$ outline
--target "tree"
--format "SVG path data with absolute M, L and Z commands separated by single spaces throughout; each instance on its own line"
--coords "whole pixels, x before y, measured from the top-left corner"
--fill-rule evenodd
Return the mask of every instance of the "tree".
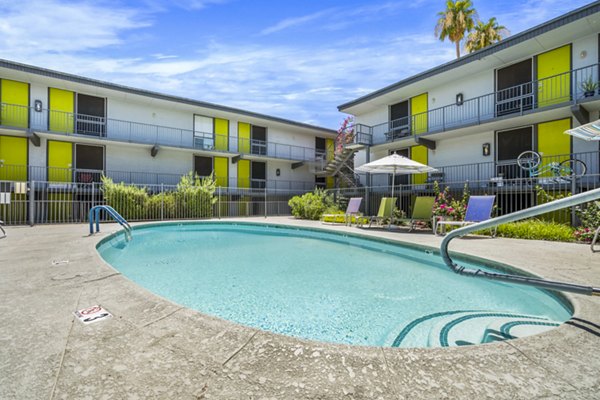
M 455 0 L 457 1 L 448 0 L 446 4 L 446 10 L 438 13 L 439 18 L 435 30 L 435 35 L 443 42 L 447 37 L 451 42 L 455 43 L 457 59 L 460 57 L 460 41 L 464 38 L 465 34 L 473 29 L 476 20 L 478 20 L 477 12 L 472 7 L 472 2 L 469 0 Z
M 470 53 L 479 50 L 492 44 L 498 42 L 510 34 L 510 32 L 503 26 L 498 24 L 496 18 L 492 18 L 486 23 L 478 21 L 472 32 L 468 36 L 465 45 L 465 50 Z

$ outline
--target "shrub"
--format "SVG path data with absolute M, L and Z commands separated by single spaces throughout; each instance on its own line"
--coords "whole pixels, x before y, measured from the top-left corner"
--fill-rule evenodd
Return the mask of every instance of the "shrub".
M 195 173 L 190 172 L 182 177 L 175 191 L 150 195 L 145 187 L 139 187 L 122 183 L 115 184 L 109 177 L 102 176 L 102 189 L 106 203 L 116 209 L 125 219 L 130 220 L 170 218 L 207 218 L 213 216 L 213 206 L 217 200 L 214 195 L 216 184 L 213 177 L 201 178 Z
M 577 206 L 575 210 L 576 214 L 580 221 L 581 225 L 574 233 L 576 240 L 584 242 L 591 242 L 595 232 L 600 226 L 600 201 L 594 201 L 581 206 Z
M 534 219 L 523 221 L 500 225 L 496 234 L 500 237 L 525 239 L 540 240 L 555 241 L 572 242 L 574 239 L 574 229 L 567 225 L 559 223 Z
M 324 213 L 336 213 L 340 211 L 333 199 L 333 194 L 329 193 L 322 189 L 317 188 L 314 192 L 305 193 L 303 196 L 295 196 L 287 202 L 291 208 L 292 215 L 293 215 L 297 218 L 313 220 L 319 220 Z

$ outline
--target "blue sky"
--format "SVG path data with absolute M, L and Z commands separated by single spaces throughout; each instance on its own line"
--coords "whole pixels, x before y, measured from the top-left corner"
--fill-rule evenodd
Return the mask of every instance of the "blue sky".
M 338 112 L 336 106 L 419 72 L 455 58 L 453 43 L 438 41 L 433 34 L 437 13 L 445 8 L 444 0 L 381 1 L 339 0 L 304 1 L 226 0 L 140 0 L 134 1 L 0 0 L 0 57 L 16 61 L 117 83 L 264 113 L 336 129 L 344 116 Z M 483 21 L 494 16 L 514 34 L 581 6 L 590 1 L 526 0 L 475 0 L 474 5 Z

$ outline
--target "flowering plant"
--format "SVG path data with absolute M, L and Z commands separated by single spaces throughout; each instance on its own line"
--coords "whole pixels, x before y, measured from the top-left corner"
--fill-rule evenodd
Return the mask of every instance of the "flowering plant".
M 438 182 L 435 180 L 433 189 L 435 194 L 435 199 L 433 209 L 433 215 L 437 216 L 452 217 L 458 219 L 458 220 L 463 219 L 466 211 L 466 206 L 469 196 L 469 192 L 466 184 L 463 190 L 463 194 L 461 200 L 456 200 L 452 198 L 449 187 L 447 187 L 442 191 L 440 190 Z
M 595 233 L 595 231 L 590 228 L 585 227 L 587 228 L 582 228 L 578 229 L 573 233 L 576 240 L 581 242 L 590 243 L 591 243 L 592 240 Z
M 336 153 L 341 153 L 343 150 L 345 144 L 352 143 L 354 136 L 354 121 L 353 116 L 348 116 L 343 120 L 338 132 L 335 142 L 336 143 L 335 150 Z

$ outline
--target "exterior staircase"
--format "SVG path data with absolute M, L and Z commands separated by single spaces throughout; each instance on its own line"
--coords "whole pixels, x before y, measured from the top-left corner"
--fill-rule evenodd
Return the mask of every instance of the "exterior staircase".
M 359 186 L 359 181 L 355 176 L 353 169 L 354 154 L 360 149 L 355 147 L 344 147 L 342 151 L 334 155 L 334 158 L 326 161 L 326 163 L 321 170 L 316 172 L 316 176 L 321 177 L 337 177 L 348 187 L 355 187 Z

